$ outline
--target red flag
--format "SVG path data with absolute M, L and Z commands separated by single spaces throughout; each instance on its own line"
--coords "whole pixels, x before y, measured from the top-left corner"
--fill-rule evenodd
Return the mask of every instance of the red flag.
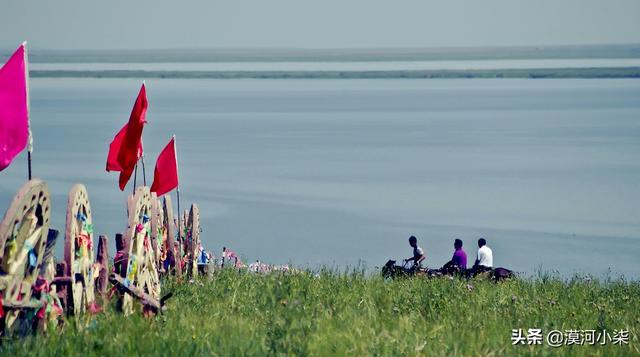
M 119 187 L 123 192 L 132 174 L 135 169 L 135 164 L 132 168 L 125 170 L 121 171 L 119 177 Z
M 110 145 L 106 167 L 106 171 L 120 171 L 119 184 L 120 189 L 123 191 L 135 167 L 143 152 L 142 139 L 142 135 L 143 127 L 146 122 L 145 117 L 148 104 L 146 96 L 146 91 L 145 84 L 143 83 L 133 108 L 128 122 L 116 135 Z
M 160 196 L 170 191 L 178 186 L 178 175 L 177 158 L 175 144 L 175 137 L 171 139 L 171 140 L 160 153 L 157 160 L 154 172 L 154 180 L 151 187 L 151 192 L 156 192 L 158 196 Z
M 116 135 L 110 145 L 109 148 L 108 156 L 106 165 L 106 169 L 108 172 L 113 171 L 122 171 L 122 167 L 120 165 L 118 161 L 118 156 L 119 150 L 123 140 L 126 133 L 127 125 L 126 123 Z
M 0 171 L 5 169 L 20 152 L 26 147 L 29 142 L 30 134 L 29 127 L 27 71 L 27 67 L 25 43 L 23 43 L 0 69 Z

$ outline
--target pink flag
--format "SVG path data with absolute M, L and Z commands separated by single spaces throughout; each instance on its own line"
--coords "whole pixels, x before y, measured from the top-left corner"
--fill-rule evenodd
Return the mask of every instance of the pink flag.
M 5 169 L 20 152 L 26 147 L 29 142 L 30 137 L 28 103 L 28 93 L 27 78 L 28 78 L 25 43 L 23 43 L 14 53 L 0 70 L 0 171 Z

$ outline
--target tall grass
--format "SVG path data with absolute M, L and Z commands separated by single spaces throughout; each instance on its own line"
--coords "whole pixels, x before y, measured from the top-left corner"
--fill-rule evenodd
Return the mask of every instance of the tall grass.
M 335 272 L 259 275 L 228 270 L 192 283 L 164 282 L 163 290 L 175 292 L 167 312 L 154 318 L 144 318 L 139 313 L 125 318 L 108 305 L 103 314 L 68 319 L 62 331 L 4 342 L 2 355 L 172 355 L 412 355 L 416 354 L 473 356 L 480 355 L 640 355 L 640 344 L 637 335 L 640 325 L 640 283 L 618 280 L 605 282 L 586 278 L 576 278 L 566 281 L 550 277 L 526 280 L 516 279 L 498 284 L 483 280 L 445 279 L 401 279 L 389 281 L 357 271 L 342 273 Z M 542 328 L 544 334 L 552 329 L 564 330 L 571 329 L 627 329 L 631 331 L 629 345 L 564 346 L 557 348 L 546 346 L 511 346 L 511 330 L 515 328 Z

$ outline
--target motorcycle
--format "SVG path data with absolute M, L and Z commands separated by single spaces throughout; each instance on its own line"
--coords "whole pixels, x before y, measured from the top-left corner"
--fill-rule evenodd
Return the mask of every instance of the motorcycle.
M 382 276 L 386 279 L 392 279 L 406 277 L 422 276 L 427 278 L 448 277 L 452 277 L 456 275 L 462 276 L 468 278 L 480 277 L 484 276 L 496 282 L 505 280 L 514 277 L 514 271 L 502 267 L 492 268 L 488 268 L 481 270 L 473 269 L 463 270 L 456 266 L 447 266 L 437 269 L 424 268 L 410 264 L 411 263 L 404 260 L 402 265 L 398 264 L 396 260 L 388 260 L 381 270 Z

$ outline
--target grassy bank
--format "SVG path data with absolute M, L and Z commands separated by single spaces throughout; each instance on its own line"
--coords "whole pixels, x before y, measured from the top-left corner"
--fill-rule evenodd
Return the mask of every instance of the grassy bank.
M 640 282 L 611 281 L 607 282 L 585 279 L 562 281 L 556 279 L 514 280 L 498 284 L 485 281 L 404 279 L 387 282 L 378 277 L 367 277 L 359 272 L 260 276 L 232 271 L 215 274 L 212 279 L 183 284 L 168 280 L 162 289 L 175 292 L 164 315 L 149 319 L 136 315 L 124 318 L 109 307 L 105 313 L 76 320 L 68 319 L 63 331 L 7 342 L 2 347 L 4 355 L 246 355 L 284 354 L 307 355 L 372 355 L 424 354 L 431 355 L 512 355 L 517 354 L 598 355 L 607 356 L 640 354 L 640 342 L 636 335 L 640 326 Z M 554 348 L 547 346 L 511 346 L 511 330 L 515 328 L 542 328 L 544 336 L 549 330 L 586 329 L 605 330 L 626 329 L 631 331 L 628 345 L 565 346 Z

